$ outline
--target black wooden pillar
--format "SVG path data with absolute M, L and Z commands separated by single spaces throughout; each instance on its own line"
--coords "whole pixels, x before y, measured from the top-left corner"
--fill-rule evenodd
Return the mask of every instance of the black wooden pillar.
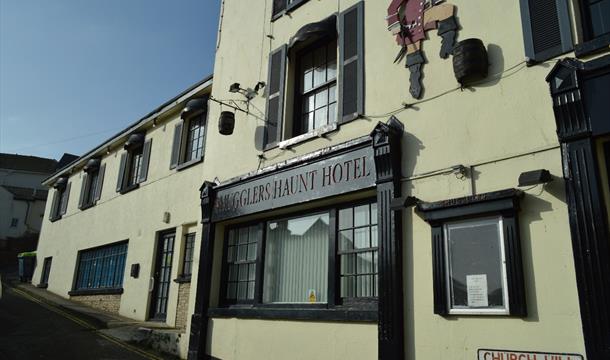
M 379 123 L 371 134 L 376 168 L 376 174 L 378 217 L 379 258 L 378 337 L 378 355 L 380 360 L 404 359 L 404 318 L 402 248 L 402 214 L 400 209 L 396 210 L 392 209 L 393 200 L 401 198 L 401 140 L 404 129 L 403 125 L 393 116 L 387 124 Z
M 587 72 L 598 70 L 576 60 L 568 59 L 558 63 L 546 79 L 550 84 L 558 137 L 561 144 L 563 168 L 571 233 L 583 331 L 588 360 L 610 359 L 610 244 L 605 217 L 594 137 L 603 134 L 597 133 L 598 125 L 607 120 L 587 115 L 589 111 L 586 91 L 583 87 Z
M 215 194 L 214 183 L 205 181 L 200 189 L 200 193 L 202 214 L 202 240 L 200 251 L 194 314 L 192 315 L 189 341 L 188 360 L 197 360 L 210 358 L 206 353 L 207 336 L 208 324 L 208 311 L 210 299 L 214 241 L 215 239 L 215 227 L 211 220 Z

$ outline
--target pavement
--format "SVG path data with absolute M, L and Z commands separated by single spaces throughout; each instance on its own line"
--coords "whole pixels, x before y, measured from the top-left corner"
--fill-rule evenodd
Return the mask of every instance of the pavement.
M 176 359 L 178 338 L 182 335 L 178 330 L 167 328 L 158 323 L 148 322 L 139 322 L 95 309 L 66 299 L 26 283 L 19 283 L 16 279 L 5 274 L 0 285 L 0 359 L 126 359 Z

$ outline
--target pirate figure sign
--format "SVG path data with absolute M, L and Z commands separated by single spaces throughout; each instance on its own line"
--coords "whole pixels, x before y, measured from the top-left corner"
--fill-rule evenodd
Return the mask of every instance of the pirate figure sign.
M 410 71 L 410 92 L 413 97 L 418 99 L 422 96 L 421 73 L 422 66 L 425 62 L 422 50 L 422 42 L 426 37 L 425 33 L 427 30 L 438 29 L 438 35 L 442 37 L 442 43 L 440 53 L 440 58 L 446 58 L 452 53 L 458 28 L 457 22 L 454 15 L 455 5 L 445 3 L 441 0 L 392 0 L 388 10 L 388 28 L 396 37 L 397 42 L 401 49 L 394 62 L 399 62 L 406 54 L 406 66 Z

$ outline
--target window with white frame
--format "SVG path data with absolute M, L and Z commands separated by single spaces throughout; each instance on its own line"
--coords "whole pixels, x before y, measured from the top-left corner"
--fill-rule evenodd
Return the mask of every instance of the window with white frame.
M 289 44 L 279 46 L 269 54 L 269 61 L 264 135 L 262 139 L 262 149 L 266 150 L 278 146 L 285 146 L 317 137 L 322 133 L 336 130 L 341 124 L 351 121 L 364 114 L 364 2 L 360 1 L 348 9 L 314 23 L 306 24 L 294 34 Z
M 454 314 L 474 312 L 504 314 L 508 313 L 505 256 L 501 217 L 496 217 L 453 222 L 444 225 L 444 230 L 446 254 L 448 295 L 449 313 Z
M 175 169 L 180 170 L 202 161 L 204 156 L 205 148 L 206 125 L 208 97 L 204 96 L 190 99 L 186 103 L 181 115 L 181 121 L 177 122 L 174 127 L 173 143 L 170 161 L 170 169 Z
M 420 202 L 417 207 L 417 211 L 431 225 L 432 235 L 434 312 L 439 315 L 498 315 L 527 316 L 526 302 L 518 221 L 519 202 L 524 193 L 514 189 L 508 189 L 485 194 L 430 203 Z

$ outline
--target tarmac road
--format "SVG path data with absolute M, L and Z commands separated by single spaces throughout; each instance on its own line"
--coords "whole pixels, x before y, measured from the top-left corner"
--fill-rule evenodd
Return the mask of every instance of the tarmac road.
M 159 359 L 128 345 L 115 340 L 99 333 L 87 323 L 64 312 L 60 309 L 43 303 L 20 291 L 4 284 L 0 301 L 0 360 L 61 359 L 103 359 L 107 360 L 120 359 Z

